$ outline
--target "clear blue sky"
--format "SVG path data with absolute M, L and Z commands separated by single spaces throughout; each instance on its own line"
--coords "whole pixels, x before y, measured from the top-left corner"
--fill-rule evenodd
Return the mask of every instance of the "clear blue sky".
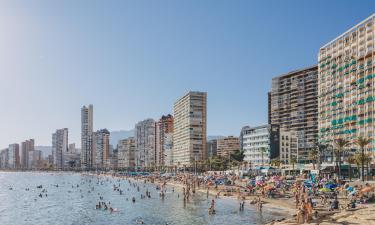
M 319 47 L 375 12 L 375 1 L 270 1 L 170 0 L 96 1 L 92 0 L 40 1 L 29 0 L 25 1 L 3 0 L 0 4 L 0 122 L 1 129 L 0 148 L 27 138 L 36 138 L 36 145 L 51 145 L 51 132 L 58 128 L 69 127 L 70 141 L 79 144 L 80 130 L 80 107 L 91 102 L 94 106 L 94 129 L 107 128 L 111 130 L 132 129 L 137 121 L 150 117 L 156 119 L 163 114 L 172 113 L 173 102 L 189 90 L 208 91 L 208 135 L 238 135 L 242 126 L 263 124 L 267 122 L 267 93 L 270 89 L 272 77 L 297 69 L 315 64 Z

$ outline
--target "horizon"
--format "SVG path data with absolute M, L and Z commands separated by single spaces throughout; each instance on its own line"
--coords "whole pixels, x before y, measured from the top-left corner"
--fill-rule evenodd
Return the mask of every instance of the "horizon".
M 0 47 L 0 71 L 1 77 L 0 90 L 2 110 L 0 120 L 2 127 L 0 150 L 11 144 L 34 138 L 36 146 L 50 146 L 52 133 L 64 127 L 69 128 L 69 143 L 75 143 L 80 149 L 80 109 L 83 105 L 94 104 L 94 130 L 105 128 L 111 131 L 132 130 L 137 122 L 149 118 L 157 120 L 163 115 L 172 114 L 174 102 L 190 90 L 207 92 L 207 136 L 238 136 L 243 126 L 255 126 L 267 124 L 267 92 L 271 90 L 272 78 L 300 69 L 316 65 L 319 48 L 374 13 L 375 2 L 365 1 L 360 5 L 354 5 L 348 9 L 350 1 L 310 2 L 282 1 L 237 1 L 233 3 L 221 1 L 196 1 L 182 2 L 166 1 L 162 4 L 145 1 L 126 1 L 106 3 L 98 1 L 77 1 L 53 2 L 32 0 L 28 1 L 0 1 Z M 336 11 L 324 13 L 334 6 Z

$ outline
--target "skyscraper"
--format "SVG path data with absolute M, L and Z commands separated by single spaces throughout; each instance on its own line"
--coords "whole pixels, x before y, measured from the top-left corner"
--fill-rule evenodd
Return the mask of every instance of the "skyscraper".
M 93 124 L 93 105 L 90 104 L 88 107 L 84 106 L 81 109 L 81 165 L 82 169 L 84 169 L 88 170 L 92 168 L 93 160 L 92 142 Z
M 134 168 L 135 166 L 135 154 L 136 148 L 135 141 L 134 137 L 130 137 L 125 139 L 119 140 L 117 148 L 118 148 L 118 168 L 122 168 L 120 169 L 127 168 Z
M 272 79 L 272 89 L 269 97 L 270 99 L 269 106 L 271 107 L 269 111 L 269 120 L 271 124 L 278 125 L 285 131 L 296 132 L 298 140 L 298 149 L 297 160 L 300 162 L 305 162 L 309 161 L 308 152 L 313 149 L 317 139 L 318 131 L 318 115 L 317 111 L 318 107 L 318 88 L 317 84 L 318 80 L 318 70 L 317 66 L 310 67 L 290 72 Z
M 62 169 L 67 166 L 65 162 L 66 160 L 66 155 L 68 152 L 68 129 L 66 128 L 62 128 L 64 129 L 60 129 L 56 130 L 56 132 L 52 134 L 52 151 L 54 168 L 57 169 Z
M 19 153 L 19 144 L 10 144 L 8 150 L 8 167 L 14 169 L 20 168 L 19 167 L 20 160 Z
M 106 129 L 102 129 L 93 133 L 92 143 L 93 157 L 93 167 L 97 168 L 102 169 L 109 167 L 109 144 L 110 132 Z
M 35 144 L 34 139 L 30 139 L 21 143 L 21 150 L 20 159 L 21 163 L 20 163 L 21 168 L 26 169 L 31 168 L 31 164 L 28 162 L 30 161 L 29 158 L 30 151 L 34 151 L 35 149 Z
M 374 72 L 375 50 L 374 46 L 375 14 L 369 17 L 320 48 L 319 53 L 319 136 L 321 143 L 333 145 L 335 139 L 343 139 L 352 141 L 359 137 L 373 138 L 374 134 L 374 129 L 375 87 L 375 76 Z M 375 151 L 375 143 L 373 142 L 366 146 L 366 151 Z
M 180 167 L 185 166 L 192 166 L 195 160 L 201 160 L 205 159 L 206 153 L 206 109 L 207 93 L 203 92 L 196 92 L 190 91 L 176 102 L 175 101 L 174 108 L 173 149 L 173 164 Z
M 155 141 L 155 121 L 152 119 L 147 119 L 137 123 L 135 127 L 135 136 L 136 152 L 135 156 L 136 160 L 136 166 L 139 167 L 151 167 L 156 166 L 156 162 Z
M 173 143 L 167 143 L 169 144 L 165 145 L 165 141 L 171 140 L 166 136 L 173 133 L 173 116 L 168 114 L 169 115 L 163 116 L 161 117 L 159 121 L 156 122 L 155 127 L 156 131 L 155 132 L 156 138 L 155 142 L 156 156 L 156 166 L 161 166 L 165 165 L 165 160 L 166 153 L 165 149 L 166 145 L 168 147 Z

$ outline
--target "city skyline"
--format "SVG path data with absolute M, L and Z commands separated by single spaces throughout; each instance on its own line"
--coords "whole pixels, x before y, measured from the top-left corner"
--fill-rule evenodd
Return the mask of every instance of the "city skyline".
M 375 3 L 367 2 L 367 7 L 354 6 L 347 10 L 347 4 L 334 2 L 302 3 L 289 2 L 285 4 L 274 1 L 275 9 L 262 2 L 229 4 L 209 2 L 204 3 L 188 2 L 183 6 L 172 2 L 161 7 L 154 3 L 135 3 L 125 2 L 110 6 L 96 2 L 81 18 L 80 14 L 84 6 L 83 1 L 76 5 L 78 11 L 70 9 L 71 3 L 44 3 L 42 7 L 39 1 L 21 2 L 0 2 L 0 30 L 4 35 L 0 39 L 0 47 L 5 50 L 0 53 L 0 95 L 2 134 L 0 148 L 31 138 L 35 139 L 36 145 L 51 145 L 51 133 L 61 127 L 69 128 L 69 141 L 80 147 L 80 107 L 88 103 L 95 106 L 94 129 L 131 130 L 137 122 L 147 118 L 158 118 L 173 111 L 173 103 L 189 90 L 208 92 L 209 96 L 207 102 L 207 135 L 239 135 L 241 127 L 246 125 L 257 126 L 267 123 L 267 93 L 271 88 L 270 79 L 294 70 L 317 64 L 318 49 L 343 32 L 372 14 Z M 325 15 L 323 10 L 334 5 L 338 12 Z M 293 3 L 294 16 L 286 15 L 282 9 L 290 7 Z M 312 20 L 309 10 L 316 10 L 321 13 Z M 148 14 L 148 20 L 143 19 L 142 14 Z M 261 15 L 265 7 L 269 13 Z M 57 12 L 62 7 L 65 12 Z M 231 113 L 236 116 L 227 117 Z M 287 51 L 291 53 L 286 58 Z

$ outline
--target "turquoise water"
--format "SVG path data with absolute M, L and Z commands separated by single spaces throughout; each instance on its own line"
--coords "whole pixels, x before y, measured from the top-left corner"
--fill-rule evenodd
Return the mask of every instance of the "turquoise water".
M 243 212 L 239 212 L 239 203 L 235 200 L 217 199 L 216 208 L 217 214 L 211 216 L 207 213 L 212 197 L 207 199 L 205 194 L 196 194 L 184 205 L 182 198 L 178 196 L 180 192 L 177 188 L 174 193 L 171 186 L 167 186 L 167 194 L 164 200 L 159 197 L 159 193 L 153 184 L 144 184 L 139 181 L 140 192 L 126 181 L 113 178 L 100 178 L 93 176 L 69 173 L 4 172 L 0 172 L 0 225 L 27 225 L 36 224 L 40 225 L 65 224 L 73 225 L 88 224 L 92 225 L 143 224 L 149 224 L 160 225 L 171 224 L 181 225 L 220 224 L 227 225 L 260 224 L 283 217 L 265 209 L 261 213 L 247 204 Z M 118 208 L 118 212 L 111 213 L 102 209 L 95 209 L 95 205 L 100 201 L 98 196 L 104 196 L 102 201 L 109 202 L 113 208 Z M 141 199 L 140 195 L 145 193 L 147 188 L 151 193 L 151 198 Z M 113 185 L 120 185 L 123 194 L 113 190 Z M 39 195 L 43 190 L 36 187 L 41 184 L 46 191 L 41 199 Z M 132 203 L 131 198 L 136 196 L 136 202 Z

